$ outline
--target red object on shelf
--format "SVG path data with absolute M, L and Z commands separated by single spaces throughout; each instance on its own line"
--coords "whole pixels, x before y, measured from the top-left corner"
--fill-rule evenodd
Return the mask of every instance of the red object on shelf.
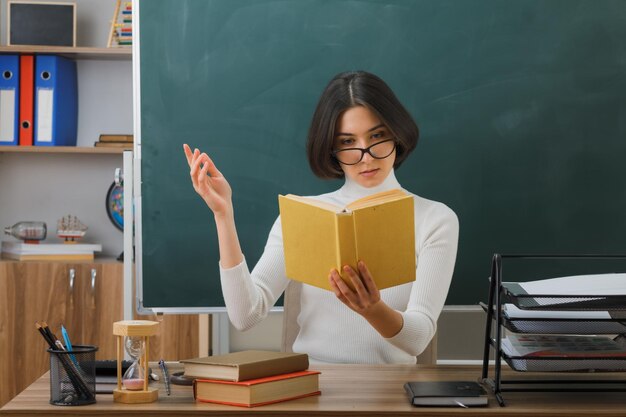
M 20 55 L 20 85 L 19 94 L 20 98 L 19 109 L 19 146 L 33 146 L 33 140 L 34 92 L 34 55 Z

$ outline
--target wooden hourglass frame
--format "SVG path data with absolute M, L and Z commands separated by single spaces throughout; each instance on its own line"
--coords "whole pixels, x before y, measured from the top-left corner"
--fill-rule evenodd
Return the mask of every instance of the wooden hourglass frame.
M 149 337 L 156 334 L 159 324 L 158 322 L 143 320 L 127 320 L 113 323 L 113 333 L 117 338 L 117 388 L 114 389 L 113 396 L 115 402 L 128 403 L 147 403 L 156 401 L 158 398 L 158 389 L 149 387 L 148 382 L 149 376 L 148 369 Z M 139 390 L 128 390 L 122 386 L 122 362 L 124 354 L 124 341 L 125 337 L 141 337 L 144 345 L 144 349 L 139 359 L 139 364 L 143 369 L 143 378 L 144 380 L 143 389 Z

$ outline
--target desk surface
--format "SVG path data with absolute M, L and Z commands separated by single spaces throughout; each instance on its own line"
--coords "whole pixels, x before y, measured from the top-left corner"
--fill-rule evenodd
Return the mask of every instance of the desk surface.
M 42 414 L 54 416 L 81 416 L 124 415 L 147 416 L 190 415 L 235 416 L 252 413 L 256 416 L 315 415 L 333 416 L 362 415 L 399 415 L 440 416 L 456 414 L 467 416 L 495 416 L 504 415 L 541 417 L 546 416 L 592 416 L 596 417 L 626 415 L 626 392 L 602 393 L 524 393 L 512 392 L 503 394 L 508 406 L 501 408 L 491 395 L 488 408 L 419 408 L 410 406 L 403 388 L 405 381 L 454 380 L 476 380 L 480 375 L 480 368 L 476 366 L 331 365 L 313 367 L 322 372 L 320 379 L 322 395 L 248 409 L 239 407 L 202 403 L 193 401 L 191 387 L 172 385 L 172 396 L 167 396 L 162 388 L 159 393 L 159 400 L 153 403 L 128 405 L 113 402 L 112 395 L 98 394 L 96 404 L 86 406 L 66 407 L 49 405 L 49 374 L 44 375 L 0 410 L 0 417 Z M 522 374 L 514 373 L 515 379 L 520 379 Z M 511 376 L 511 371 L 504 374 Z

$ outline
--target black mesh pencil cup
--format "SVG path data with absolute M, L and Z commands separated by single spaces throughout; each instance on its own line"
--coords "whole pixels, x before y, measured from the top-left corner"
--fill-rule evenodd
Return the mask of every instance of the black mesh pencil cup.
M 68 351 L 48 349 L 50 356 L 50 403 L 54 405 L 84 405 L 91 404 L 96 402 L 95 393 L 95 352 L 99 349 L 95 346 L 81 345 L 74 345 L 71 352 Z

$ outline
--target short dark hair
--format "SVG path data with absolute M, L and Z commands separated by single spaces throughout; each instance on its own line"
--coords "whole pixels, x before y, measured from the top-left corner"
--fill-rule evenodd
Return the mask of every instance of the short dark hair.
M 315 175 L 323 179 L 342 178 L 344 174 L 338 162 L 332 154 L 337 120 L 347 109 L 357 106 L 364 106 L 374 113 L 396 138 L 396 159 L 393 167 L 397 169 L 416 146 L 419 138 L 419 130 L 414 120 L 389 87 L 382 79 L 375 75 L 364 71 L 351 71 L 338 74 L 327 85 L 320 98 L 312 118 L 307 141 L 307 155 L 310 166 Z

